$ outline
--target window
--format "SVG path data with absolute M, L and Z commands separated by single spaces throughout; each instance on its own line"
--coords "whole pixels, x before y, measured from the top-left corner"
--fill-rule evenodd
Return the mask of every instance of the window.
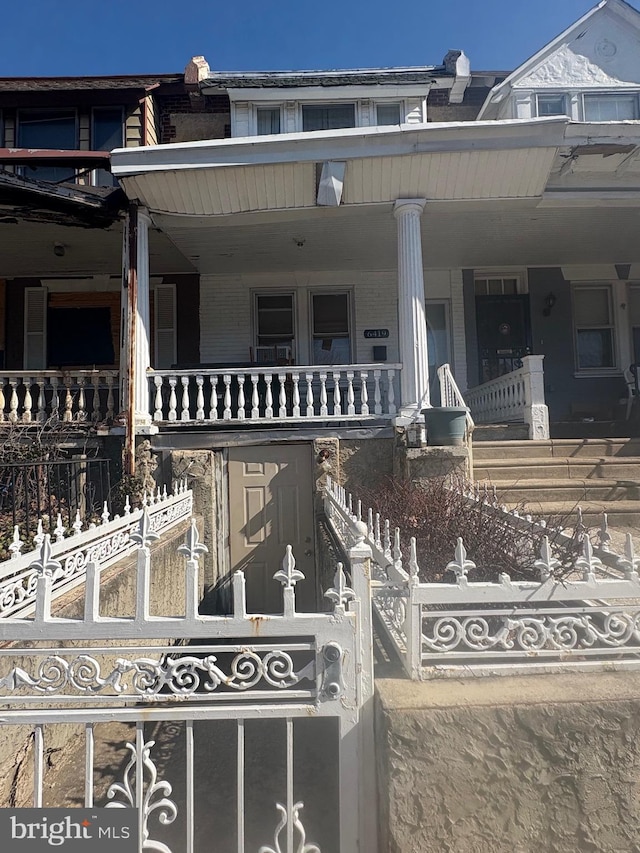
M 640 363 L 640 287 L 636 285 L 629 287 L 628 306 L 629 310 L 628 312 L 631 329 L 633 356 L 633 363 Z
M 638 96 L 634 94 L 584 94 L 584 117 L 585 121 L 599 122 L 606 121 L 634 120 L 638 118 Z
M 294 298 L 292 293 L 286 294 L 256 294 L 255 301 L 256 331 L 256 343 L 258 347 L 273 347 L 275 356 L 275 348 L 279 346 L 290 347 L 293 351 L 294 337 Z M 265 359 L 270 362 L 275 359 Z
M 123 125 L 124 121 L 122 108 L 104 107 L 106 108 L 94 108 L 92 112 L 91 149 L 96 151 L 110 151 L 123 145 Z M 110 172 L 104 169 L 98 169 L 94 171 L 93 184 L 99 186 L 117 186 L 117 181 Z
M 566 99 L 564 94 L 546 94 L 542 95 L 537 95 L 537 116 L 554 116 L 567 114 L 566 103 Z
M 307 104 L 302 106 L 302 113 L 303 131 L 313 131 L 355 127 L 355 104 Z
M 597 286 L 573 286 L 573 309 L 576 345 L 576 353 L 578 370 L 610 369 L 615 367 L 615 344 L 611 286 L 607 285 Z
M 279 134 L 281 131 L 281 112 L 279 107 L 258 107 L 256 110 L 256 127 L 257 135 Z
M 350 306 L 348 293 L 335 293 L 331 294 L 313 294 L 311 306 L 312 312 L 313 363 L 318 365 L 349 364 L 351 359 L 350 326 Z
M 516 277 L 489 277 L 483 278 L 477 277 L 475 280 L 475 296 L 498 295 L 516 295 L 519 291 L 519 279 Z
M 18 111 L 18 123 L 17 144 L 18 148 L 72 150 L 77 148 L 76 114 L 74 110 L 29 110 Z M 29 178 L 54 182 L 73 180 L 75 176 L 74 169 L 64 166 L 40 166 L 34 167 L 24 166 L 21 173 Z
M 384 126 L 401 125 L 401 106 L 399 102 L 394 103 L 381 103 L 376 106 L 376 124 L 379 126 Z

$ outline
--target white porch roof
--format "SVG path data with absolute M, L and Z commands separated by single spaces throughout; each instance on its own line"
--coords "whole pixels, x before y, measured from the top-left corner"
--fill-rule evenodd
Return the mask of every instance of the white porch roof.
M 427 198 L 422 224 L 425 267 L 441 267 L 640 262 L 640 242 L 633 237 L 640 227 L 640 122 L 582 125 L 564 118 L 423 125 L 418 128 L 368 128 L 190 143 L 114 151 L 113 170 L 130 196 L 149 208 L 155 223 L 200 272 L 235 273 L 286 270 L 393 269 L 397 262 L 397 237 L 391 211 L 395 198 Z M 316 205 L 316 165 L 337 160 L 346 163 L 341 205 L 326 207 Z

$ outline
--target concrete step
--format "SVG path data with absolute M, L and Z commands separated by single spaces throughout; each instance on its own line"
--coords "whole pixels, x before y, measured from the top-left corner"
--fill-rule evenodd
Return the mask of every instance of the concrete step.
M 510 481 L 515 484 L 532 479 L 553 480 L 557 478 L 597 479 L 618 480 L 640 479 L 640 457 L 554 457 L 536 460 L 526 457 L 510 459 L 485 459 L 474 465 L 474 479 L 478 481 L 493 480 Z
M 529 426 L 520 422 L 515 424 L 476 424 L 473 434 L 473 442 L 502 441 L 527 441 L 529 438 Z
M 592 500 L 580 501 L 578 504 L 560 500 L 550 501 L 540 504 L 532 500 L 527 502 L 527 511 L 536 514 L 540 514 L 547 518 L 552 518 L 560 520 L 568 527 L 572 527 L 575 522 L 576 508 L 580 506 L 584 523 L 589 527 L 596 528 L 602 523 L 602 513 L 607 513 L 609 527 L 632 528 L 640 528 L 640 501 L 619 501 L 611 502 Z
M 529 480 L 514 484 L 508 481 L 492 480 L 491 485 L 495 488 L 498 498 L 502 503 L 514 505 L 520 502 L 542 503 L 560 501 L 577 503 L 584 500 L 607 502 L 615 502 L 623 500 L 640 501 L 640 480 L 582 480 L 575 478 L 550 480 L 546 479 Z
M 607 439 L 552 439 L 545 441 L 484 441 L 477 444 L 474 439 L 473 454 L 475 463 L 485 460 L 498 459 L 520 459 L 525 458 L 530 460 L 577 457 L 599 458 L 620 457 L 640 457 L 640 438 L 609 438 Z

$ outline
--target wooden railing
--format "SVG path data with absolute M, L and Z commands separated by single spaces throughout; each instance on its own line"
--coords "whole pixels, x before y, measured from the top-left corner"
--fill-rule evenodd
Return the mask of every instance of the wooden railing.
M 0 424 L 23 423 L 43 423 L 51 419 L 72 423 L 93 423 L 115 417 L 118 396 L 118 372 L 114 370 L 96 370 L 56 371 L 58 370 L 0 372 Z
M 529 437 L 534 440 L 545 440 L 549 438 L 549 420 L 544 391 L 543 355 L 533 355 L 522 358 L 523 367 L 466 391 L 465 397 L 477 423 L 526 423 L 529 427 Z
M 289 366 L 285 367 L 207 370 L 149 370 L 151 413 L 155 422 L 189 422 L 243 420 L 259 421 L 270 420 L 313 420 L 390 417 L 396 414 L 399 403 L 395 390 L 396 377 L 401 369 L 401 364 L 372 364 L 366 365 L 312 366 Z

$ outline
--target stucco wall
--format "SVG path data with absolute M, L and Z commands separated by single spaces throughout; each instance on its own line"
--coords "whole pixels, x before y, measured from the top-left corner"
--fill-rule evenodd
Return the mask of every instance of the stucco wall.
M 630 672 L 520 677 L 417 683 L 401 680 L 377 680 L 376 733 L 381 830 L 380 850 L 390 853 L 577 853 L 638 853 L 640 833 L 640 674 Z

